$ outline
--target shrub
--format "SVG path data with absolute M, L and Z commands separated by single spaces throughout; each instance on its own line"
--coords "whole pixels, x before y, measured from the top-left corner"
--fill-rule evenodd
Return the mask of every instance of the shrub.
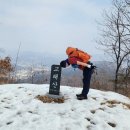
M 10 57 L 5 57 L 4 59 L 0 59 L 0 84 L 4 83 L 8 83 L 10 80 L 10 72 L 14 71 L 13 70 L 13 67 L 12 66 Z

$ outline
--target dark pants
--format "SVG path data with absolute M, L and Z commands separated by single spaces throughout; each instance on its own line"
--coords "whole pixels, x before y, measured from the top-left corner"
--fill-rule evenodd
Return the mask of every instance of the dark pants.
M 83 71 L 83 88 L 82 93 L 83 95 L 87 95 L 89 91 L 90 86 L 90 82 L 92 73 L 93 70 L 89 68 L 85 67 Z

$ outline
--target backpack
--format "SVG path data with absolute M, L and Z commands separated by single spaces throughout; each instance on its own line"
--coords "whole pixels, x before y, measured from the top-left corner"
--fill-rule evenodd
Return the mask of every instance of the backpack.
M 66 50 L 66 55 L 67 53 L 68 57 L 76 57 L 82 60 L 82 62 L 86 63 L 90 60 L 91 56 L 87 53 L 83 51 L 76 48 L 70 47 L 69 46 Z

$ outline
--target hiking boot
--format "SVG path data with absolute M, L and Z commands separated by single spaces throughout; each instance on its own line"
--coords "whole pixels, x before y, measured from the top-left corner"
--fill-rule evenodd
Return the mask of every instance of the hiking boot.
M 81 94 L 76 94 L 77 97 L 83 95 Z
M 78 95 L 77 98 L 78 100 L 82 100 L 87 99 L 87 95 L 82 95 L 82 93 L 79 97 Z

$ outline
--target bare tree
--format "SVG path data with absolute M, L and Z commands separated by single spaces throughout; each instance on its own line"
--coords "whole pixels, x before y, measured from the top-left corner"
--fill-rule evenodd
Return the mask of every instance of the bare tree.
M 129 17 L 126 15 L 130 15 L 128 13 L 128 9 L 126 5 L 125 1 L 121 0 L 113 0 L 111 12 L 104 11 L 104 22 L 105 23 L 101 24 L 103 29 L 101 31 L 101 37 L 98 43 L 104 47 L 105 51 L 106 52 L 110 55 L 111 55 L 116 64 L 115 76 L 114 81 L 114 87 L 115 91 L 117 91 L 119 76 L 120 69 L 127 56 L 130 55 L 130 37 L 129 39 L 130 34 L 129 29 L 130 29 L 128 25 L 126 28 L 126 24 L 129 23 Z
M 130 0 L 125 0 L 126 4 L 129 5 L 130 5 Z
M 126 64 L 127 62 L 126 66 L 127 65 L 125 70 L 124 77 L 125 82 L 125 86 L 127 89 L 130 79 L 130 57 L 127 57 Z
M 31 81 L 32 85 L 34 83 L 35 77 L 35 73 L 36 75 L 35 70 L 35 65 L 33 63 L 29 68 L 28 76 Z
M 18 51 L 16 57 L 16 61 L 14 66 L 15 72 L 15 76 L 17 72 L 17 66 L 19 55 L 20 50 L 21 46 L 21 41 L 18 48 Z

